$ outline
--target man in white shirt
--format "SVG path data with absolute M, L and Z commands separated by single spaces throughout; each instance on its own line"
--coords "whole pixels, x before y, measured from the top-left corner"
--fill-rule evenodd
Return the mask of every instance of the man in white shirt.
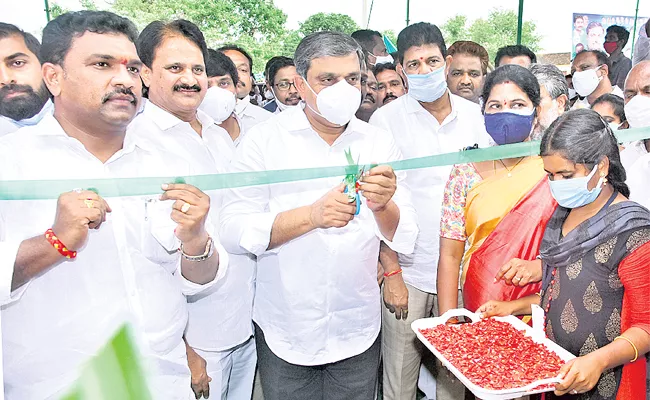
M 235 112 L 237 87 L 237 83 L 239 79 L 239 74 L 234 64 L 229 57 L 217 50 L 209 49 L 206 65 L 208 80 L 209 93 L 200 107 L 200 109 L 210 115 L 221 128 L 227 132 L 226 139 L 228 150 L 226 162 L 230 162 L 234 154 L 236 146 L 240 143 L 242 136 L 245 132 L 241 121 Z
M 381 313 L 376 275 L 380 241 L 384 241 L 396 251 L 410 253 L 417 233 L 417 227 L 407 188 L 403 184 L 403 173 L 396 174 L 388 165 L 371 168 L 359 179 L 360 194 L 355 190 L 354 179 L 347 185 L 341 183 L 343 176 L 328 178 L 226 190 L 221 217 L 221 232 L 226 234 L 230 253 L 252 253 L 258 256 L 255 299 L 253 315 L 262 388 L 266 400 L 295 399 L 374 399 L 379 361 Z M 349 158 L 360 165 L 397 160 L 401 155 L 390 134 L 356 119 L 354 115 L 360 103 L 361 48 L 352 38 L 340 33 L 320 32 L 305 37 L 298 46 L 294 59 L 298 74 L 296 85 L 303 101 L 302 107 L 288 110 L 257 126 L 243 139 L 230 168 L 234 172 L 338 166 L 347 164 Z
M 166 150 L 177 154 L 187 160 L 199 174 L 224 172 L 232 151 L 226 144 L 225 139 L 232 143 L 228 135 L 210 116 L 199 109 L 210 91 L 223 91 L 230 95 L 234 107 L 234 94 L 217 86 L 210 87 L 206 71 L 207 47 L 200 29 L 189 21 L 178 20 L 167 23 L 153 22 L 142 31 L 137 42 L 138 54 L 145 65 L 141 75 L 148 92 L 149 100 L 143 112 L 131 124 L 129 131 L 163 145 Z M 188 297 L 189 320 L 185 336 L 188 344 L 188 360 L 192 375 L 192 387 L 197 397 L 215 395 L 222 399 L 235 399 L 250 398 L 256 362 L 251 319 L 252 308 L 254 263 L 250 257 L 237 255 L 230 258 L 231 267 L 223 280 L 205 293 Z M 211 192 L 211 217 L 217 221 L 221 200 L 220 192 Z M 217 109 L 220 104 L 210 104 Z
M 625 83 L 625 112 L 627 120 L 631 128 L 639 128 L 650 127 L 650 60 L 642 61 L 634 66 L 629 73 Z M 650 138 L 635 144 L 639 152 L 639 157 L 627 172 L 628 176 L 627 183 L 631 192 L 630 199 L 650 208 Z
M 604 52 L 597 50 L 585 50 L 576 55 L 571 65 L 572 83 L 576 91 L 583 99 L 575 102 L 571 109 L 579 109 L 590 108 L 591 104 L 599 97 L 605 94 L 610 93 L 623 98 L 623 92 L 621 88 L 612 84 L 608 76 L 610 65 L 609 57 Z
M 253 61 L 251 56 L 243 49 L 234 45 L 227 45 L 218 49 L 231 59 L 237 68 L 239 79 L 237 86 L 237 95 L 238 99 L 235 111 L 241 123 L 243 131 L 246 132 L 256 125 L 270 118 L 273 114 L 259 106 L 250 103 L 250 94 L 253 88 Z
M 208 233 L 206 221 L 210 205 L 208 196 L 191 185 L 164 183 L 162 195 L 110 197 L 129 193 L 118 192 L 105 194 L 80 189 L 61 194 L 58 200 L 4 201 L 0 204 L 0 241 L 3 245 L 3 263 L 13 264 L 12 295 L 16 301 L 2 308 L 6 399 L 43 399 L 60 398 L 67 392 L 86 362 L 99 351 L 124 321 L 130 323 L 146 357 L 153 397 L 159 399 L 190 399 L 190 377 L 182 335 L 187 321 L 186 295 L 198 293 L 209 288 L 226 273 L 227 254 Z M 54 98 L 55 114 L 46 116 L 41 123 L 6 136 L 0 142 L 0 180 L 105 179 L 190 174 L 193 170 L 184 160 L 144 145 L 125 131 L 138 109 L 142 87 L 139 74 L 141 66 L 134 43 L 138 29 L 128 20 L 106 11 L 82 11 L 60 15 L 44 28 L 41 52 L 44 80 Z
M 370 120 L 371 124 L 391 131 L 405 159 L 454 152 L 488 140 L 479 106 L 463 98 L 450 93 L 445 80 L 449 61 L 443 36 L 434 24 L 418 23 L 405 28 L 398 36 L 399 61 L 407 78 L 409 92 L 377 110 Z M 384 364 L 383 386 L 385 399 L 406 400 L 415 399 L 422 351 L 410 326 L 413 320 L 430 316 L 436 312 L 436 277 L 439 248 L 440 209 L 445 185 L 452 167 L 446 166 L 408 171 L 407 182 L 412 194 L 420 231 L 413 254 L 399 254 L 399 266 L 396 257 L 386 256 L 382 250 L 382 266 L 387 270 L 403 267 L 404 273 L 388 277 L 384 280 L 384 299 L 382 335 L 382 352 Z M 438 399 L 463 398 L 462 383 L 447 387 L 445 379 L 438 379 Z
M 52 112 L 52 105 L 49 99 L 49 93 L 42 79 L 40 62 L 38 58 L 40 43 L 34 36 L 13 25 L 0 22 L 0 136 L 13 132 L 24 126 L 30 126 L 40 122 L 43 116 Z

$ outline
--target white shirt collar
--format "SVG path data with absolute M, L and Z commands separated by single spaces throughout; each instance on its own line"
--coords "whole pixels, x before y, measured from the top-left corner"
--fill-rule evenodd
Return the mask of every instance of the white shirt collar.
M 148 101 L 143 111 L 143 114 L 153 121 L 158 127 L 160 129 L 164 131 L 184 123 L 188 123 L 180 119 L 169 112 L 161 108 L 152 102 Z M 212 125 L 216 125 L 214 119 L 204 112 L 198 109 L 196 110 L 196 117 L 204 129 Z
M 304 109 L 307 105 L 301 100 L 301 107 L 297 107 L 290 109 L 288 109 L 273 118 L 278 118 L 279 125 L 288 131 L 296 131 L 309 130 L 315 132 L 305 113 Z M 347 135 L 347 133 L 356 131 L 361 132 L 363 131 L 362 126 L 364 122 L 360 120 L 354 115 L 347 125 L 343 133 L 340 137 Z
M 429 113 L 421 104 L 407 93 L 404 96 L 405 108 L 408 113 L 418 113 L 422 112 L 425 113 Z M 447 89 L 446 93 L 449 97 L 451 105 L 451 113 L 445 118 L 445 122 L 450 121 L 457 117 L 458 111 L 458 106 L 456 96 L 454 95 Z

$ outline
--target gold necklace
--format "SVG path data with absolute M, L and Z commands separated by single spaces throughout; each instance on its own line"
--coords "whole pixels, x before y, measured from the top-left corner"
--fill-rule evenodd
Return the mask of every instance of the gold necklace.
M 509 169 L 501 159 L 498 160 L 508 172 L 507 176 L 510 177 L 512 177 L 512 171 L 527 157 L 523 157 L 511 168 L 513 169 Z

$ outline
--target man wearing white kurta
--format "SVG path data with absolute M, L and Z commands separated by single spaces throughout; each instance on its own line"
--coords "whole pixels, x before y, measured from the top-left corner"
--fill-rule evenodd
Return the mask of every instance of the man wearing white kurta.
M 650 94 L 647 89 L 650 87 L 650 60 L 640 62 L 632 68 L 625 82 L 625 113 L 629 124 L 631 128 L 650 128 Z M 626 183 L 629 185 L 631 194 L 630 199 L 650 208 L 650 156 L 650 139 L 646 139 L 633 144 L 637 149 L 637 158 L 628 170 L 626 165 L 627 179 Z
M 12 285 L 14 302 L 2 308 L 6 399 L 58 399 L 68 391 L 87 361 L 103 347 L 123 322 L 129 322 L 145 356 L 152 396 L 157 399 L 190 399 L 190 375 L 182 336 L 187 320 L 186 295 L 196 294 L 211 287 L 226 274 L 227 254 L 208 233 L 206 222 L 210 205 L 208 196 L 189 184 L 163 184 L 163 193 L 149 196 L 101 197 L 102 193 L 79 189 L 61 194 L 57 200 L 4 201 L 0 203 L 0 239 L 5 250 L 13 248 L 11 254 L 3 254 L 1 271 L 13 265 Z M 141 66 L 134 43 L 138 31 L 129 20 L 107 12 L 84 11 L 61 15 L 44 28 L 42 52 L 44 80 L 54 98 L 55 114 L 45 116 L 41 123 L 6 136 L 0 142 L 0 180 L 104 179 L 193 174 L 192 168 L 186 161 L 142 143 L 125 131 L 138 109 L 142 87 L 139 74 Z M 34 184 L 35 190 L 47 188 L 47 184 Z
M 221 233 L 228 233 L 227 248 L 231 253 L 251 253 L 258 256 L 256 291 L 253 315 L 260 373 L 265 399 L 373 399 L 376 391 L 381 314 L 376 276 L 380 240 L 400 252 L 411 253 L 418 230 L 408 190 L 403 183 L 403 174 L 395 174 L 390 166 L 380 166 L 369 170 L 360 180 L 359 202 L 354 193 L 344 194 L 343 176 L 282 184 L 265 185 L 227 190 L 221 216 Z M 339 33 L 321 32 L 305 37 L 296 50 L 297 87 L 304 102 L 302 107 L 288 110 L 253 128 L 238 148 L 231 166 L 232 172 L 337 166 L 347 164 L 345 152 L 350 152 L 355 163 L 366 164 L 398 160 L 402 156 L 389 133 L 371 126 L 353 117 L 360 103 L 360 77 L 362 53 L 358 44 L 348 36 Z
M 0 22 L 0 137 L 15 131 L 24 126 L 32 126 L 39 122 L 44 116 L 52 113 L 52 104 L 49 100 L 49 93 L 43 82 L 40 62 L 38 58 L 40 43 L 34 36 L 21 30 L 13 25 Z
M 144 110 L 129 127 L 129 131 L 159 144 L 166 150 L 177 154 L 188 161 L 199 174 L 210 174 L 224 172 L 232 152 L 226 139 L 231 142 L 227 132 L 216 124 L 210 116 L 199 109 L 208 91 L 221 91 L 230 96 L 234 107 L 235 93 L 218 87 L 209 88 L 205 60 L 207 56 L 207 47 L 199 28 L 188 21 L 178 20 L 166 24 L 155 22 L 146 27 L 140 35 L 137 44 L 139 56 L 144 63 L 142 78 L 148 89 L 149 100 Z M 252 315 L 254 261 L 248 255 L 234 255 L 230 260 L 230 268 L 222 280 L 209 290 L 197 296 L 188 297 L 189 319 L 185 337 L 189 346 L 188 358 L 193 380 L 192 385 L 195 395 L 225 399 L 248 399 L 251 395 L 256 362 L 255 346 L 252 337 Z M 218 221 L 221 204 L 221 191 L 210 191 L 211 205 L 211 218 Z M 217 101 L 211 107 L 224 106 Z M 168 70 L 170 65 L 176 66 L 174 70 Z
M 450 93 L 446 84 L 446 49 L 443 37 L 436 26 L 425 22 L 408 26 L 399 34 L 398 43 L 399 57 L 409 84 L 409 93 L 378 109 L 370 119 L 370 124 L 391 131 L 404 157 L 408 159 L 458 151 L 468 146 L 487 143 L 487 135 L 479 106 L 465 99 Z M 445 185 L 451 170 L 450 166 L 407 171 L 407 182 L 411 191 L 420 229 L 414 252 L 410 254 L 399 253 L 399 267 L 403 268 L 404 273 L 384 279 L 384 300 L 387 306 L 383 308 L 382 352 L 384 363 L 383 387 L 385 400 L 414 400 L 416 395 L 418 374 L 422 353 L 410 325 L 413 320 L 432 316 L 436 303 L 436 285 L 439 242 L 440 209 Z M 449 387 L 439 384 L 438 399 L 443 400 L 457 396 L 463 397 L 462 384 Z M 382 255 L 383 268 L 393 269 L 394 265 L 387 265 Z

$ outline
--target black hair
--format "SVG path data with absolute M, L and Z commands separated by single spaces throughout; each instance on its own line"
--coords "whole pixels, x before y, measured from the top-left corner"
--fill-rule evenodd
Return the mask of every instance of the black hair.
M 540 148 L 540 156 L 546 156 L 557 154 L 575 164 L 583 164 L 590 170 L 606 156 L 609 160 L 609 172 L 607 176 L 608 183 L 612 185 L 614 189 L 627 198 L 631 193 L 625 182 L 626 178 L 626 172 L 621 162 L 617 139 L 608 124 L 595 111 L 588 109 L 581 109 L 566 112 L 553 122 L 545 132 L 542 138 Z
M 363 30 L 358 30 L 352 33 L 351 37 L 356 40 L 365 52 L 371 53 L 373 48 L 375 45 L 375 38 L 378 37 L 382 40 L 382 35 L 377 31 L 365 29 Z
M 373 69 L 373 73 L 376 75 L 387 70 L 388 70 L 396 71 L 396 65 L 393 63 L 382 63 L 380 64 L 376 64 L 374 68 Z
M 611 70 L 611 64 L 608 55 L 602 51 L 598 50 L 584 50 L 577 54 L 579 54 L 579 55 L 588 54 L 594 54 L 597 59 L 598 65 L 607 65 L 609 70 L 610 68 Z M 578 55 L 576 55 L 576 59 L 577 57 Z
M 292 58 L 287 57 L 283 56 L 277 56 L 272 58 L 267 62 L 265 70 L 266 70 L 266 76 L 268 84 L 272 86 L 275 84 L 274 80 L 279 70 L 286 67 L 293 66 L 295 67 L 295 64 Z
M 16 26 L 11 24 L 0 22 L 0 39 L 8 38 L 12 36 L 19 36 L 23 38 L 25 44 L 29 51 L 33 53 L 36 57 L 40 57 L 40 49 L 41 45 L 37 38 L 31 34 L 20 29 Z
M 614 114 L 620 119 L 621 123 L 627 120 L 624 111 L 624 100 L 618 96 L 614 95 L 610 93 L 608 93 L 598 97 L 591 105 L 592 110 L 597 104 L 604 103 L 610 104 L 614 110 Z
M 206 73 L 209 78 L 217 76 L 222 76 L 229 75 L 232 79 L 235 85 L 239 82 L 238 72 L 235 65 L 232 60 L 220 51 L 212 49 L 208 49 L 208 56 L 206 60 Z
M 574 20 L 573 18 L 574 24 L 577 20 L 578 19 L 583 19 L 585 18 L 581 15 L 578 15 L 574 16 Z
M 193 23 L 184 19 L 179 19 L 167 23 L 160 21 L 154 21 L 145 27 L 138 38 L 136 44 L 138 55 L 143 63 L 151 69 L 156 49 L 161 45 L 165 38 L 173 36 L 181 36 L 196 45 L 200 50 L 203 56 L 205 64 L 208 57 L 205 39 L 200 29 Z
M 500 62 L 503 57 L 509 57 L 511 58 L 520 56 L 524 56 L 528 57 L 531 61 L 531 63 L 537 63 L 537 58 L 534 52 L 531 51 L 528 47 L 521 45 L 508 45 L 510 46 L 505 46 L 498 49 L 495 59 L 495 66 L 498 67 Z
M 538 80 L 532 72 L 526 68 L 519 65 L 511 64 L 507 64 L 497 68 L 486 76 L 482 93 L 482 111 L 485 112 L 485 106 L 492 89 L 497 85 L 506 82 L 511 82 L 518 86 L 529 98 L 535 108 L 539 106 L 541 101 L 540 86 Z
M 447 50 L 443 36 L 439 28 L 435 25 L 425 22 L 421 22 L 409 26 L 403 29 L 399 34 L 397 40 L 398 54 L 400 63 L 403 63 L 404 59 L 404 53 L 413 47 L 432 44 L 437 45 L 444 59 L 447 54 Z
M 253 75 L 253 60 L 249 53 L 245 51 L 245 50 L 238 46 L 233 44 L 229 44 L 221 47 L 216 50 L 223 52 L 228 51 L 236 51 L 240 53 L 246 57 L 249 63 L 250 71 L 252 77 Z
M 72 45 L 73 39 L 81 36 L 86 32 L 90 32 L 100 34 L 121 34 L 127 37 L 131 42 L 135 43 L 138 37 L 138 32 L 136 26 L 128 19 L 107 11 L 98 11 L 82 10 L 84 11 L 71 12 L 63 14 L 54 19 L 47 24 L 43 30 L 42 41 L 39 56 L 42 63 L 50 63 L 58 65 L 62 65 L 64 60 Z
M 623 46 L 624 48 L 628 41 L 630 34 L 630 33 L 627 29 L 622 26 L 616 25 L 612 25 L 607 28 L 606 32 L 609 33 L 611 32 L 616 33 L 617 37 L 619 41 L 624 41 Z
M 602 29 L 603 29 L 603 27 L 601 23 L 596 21 L 593 21 L 589 23 L 586 29 L 587 35 L 591 29 L 598 28 L 598 27 Z

